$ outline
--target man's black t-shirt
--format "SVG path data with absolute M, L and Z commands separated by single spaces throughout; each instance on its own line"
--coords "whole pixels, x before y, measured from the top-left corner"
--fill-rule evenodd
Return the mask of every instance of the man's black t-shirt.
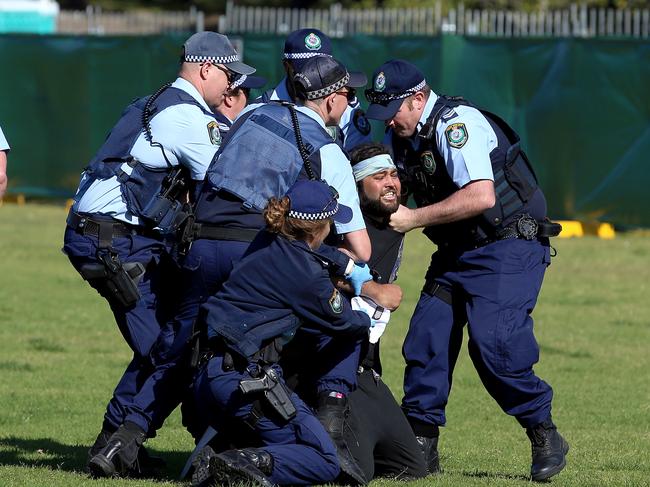
M 366 226 L 372 246 L 372 254 L 368 264 L 374 272 L 376 281 L 382 284 L 391 283 L 396 279 L 402 256 L 404 234 L 398 232 L 389 227 L 387 219 L 383 221 L 378 221 L 364 215 Z M 365 340 L 361 347 L 360 364 L 365 368 L 371 368 L 381 375 L 382 371 L 379 354 L 379 343 L 372 344 Z

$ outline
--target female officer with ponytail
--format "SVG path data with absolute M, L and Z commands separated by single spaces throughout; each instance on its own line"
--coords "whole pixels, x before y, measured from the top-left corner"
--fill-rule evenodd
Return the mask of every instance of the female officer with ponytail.
M 259 234 L 245 257 L 237 263 L 221 290 L 202 306 L 199 322 L 208 329 L 210 359 L 197 377 L 194 388 L 198 416 L 239 447 L 216 454 L 211 446 L 205 447 L 194 462 L 193 485 L 247 483 L 286 485 L 322 484 L 332 481 L 339 473 L 336 449 L 322 425 L 300 398 L 287 390 L 277 362 L 283 346 L 295 333 L 303 320 L 312 323 L 332 332 L 365 333 L 373 322 L 363 311 L 353 311 L 350 304 L 333 286 L 326 266 L 315 252 L 329 233 L 332 219 L 343 224 L 351 219 L 351 209 L 336 202 L 338 195 L 323 181 L 299 180 L 289 190 L 286 196 L 280 199 L 272 198 L 263 212 L 267 230 Z

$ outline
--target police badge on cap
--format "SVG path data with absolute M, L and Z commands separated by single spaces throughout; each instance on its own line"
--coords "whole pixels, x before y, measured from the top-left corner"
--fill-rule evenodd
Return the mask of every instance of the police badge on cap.
M 375 80 L 374 87 L 375 91 L 379 91 L 380 92 L 384 90 L 385 86 L 386 80 L 385 76 L 383 72 L 380 72 L 377 76 Z
M 320 49 L 321 45 L 321 41 L 318 35 L 317 35 L 313 32 L 312 32 L 305 37 L 305 47 L 310 50 L 316 50 Z

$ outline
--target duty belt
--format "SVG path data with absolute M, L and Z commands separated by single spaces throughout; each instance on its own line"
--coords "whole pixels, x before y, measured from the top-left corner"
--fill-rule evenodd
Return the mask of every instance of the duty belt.
M 452 305 L 452 295 L 451 290 L 446 287 L 441 285 L 433 280 L 427 280 L 422 290 L 422 292 L 430 296 L 438 298 L 447 304 Z
M 252 242 L 259 231 L 258 229 L 251 229 L 219 226 L 203 223 L 194 223 L 192 233 L 194 239 L 200 239 L 221 240 L 247 242 Z
M 537 238 L 539 227 L 538 222 L 534 218 L 527 214 L 523 214 L 517 218 L 518 219 L 498 231 L 497 230 L 496 239 L 501 240 L 511 238 L 520 238 L 526 240 L 532 240 Z
M 542 222 L 538 222 L 531 216 L 527 214 L 522 214 L 513 222 L 497 230 L 494 235 L 482 238 L 465 240 L 457 240 L 442 242 L 437 245 L 441 248 L 476 249 L 500 240 L 511 239 L 535 240 L 539 237 L 549 237 L 556 236 L 562 230 L 560 225 L 546 220 Z
M 77 213 L 71 210 L 68 215 L 66 222 L 68 226 L 77 232 L 86 236 L 105 237 L 109 239 L 129 236 L 139 232 L 135 226 L 131 226 L 113 219 L 102 219 L 94 218 L 90 216 Z

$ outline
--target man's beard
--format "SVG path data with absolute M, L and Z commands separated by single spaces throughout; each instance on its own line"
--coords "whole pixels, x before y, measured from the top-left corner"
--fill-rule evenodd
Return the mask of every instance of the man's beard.
M 390 205 L 383 203 L 380 199 L 372 200 L 367 197 L 364 192 L 360 192 L 360 205 L 362 212 L 378 219 L 386 219 L 399 208 L 399 196 L 398 194 L 394 204 Z

